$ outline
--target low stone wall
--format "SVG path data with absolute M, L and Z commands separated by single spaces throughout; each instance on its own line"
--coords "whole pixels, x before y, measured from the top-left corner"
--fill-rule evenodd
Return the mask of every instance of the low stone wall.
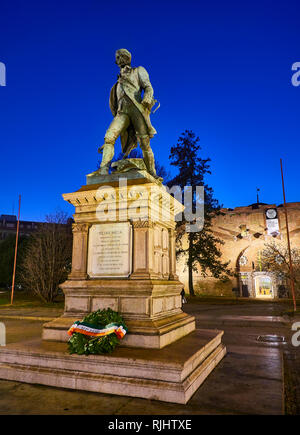
M 221 280 L 213 278 L 207 278 L 203 279 L 199 278 L 201 279 L 195 280 L 194 289 L 196 294 L 206 295 L 219 296 L 236 296 L 236 292 L 233 291 L 233 289 L 237 289 L 237 284 L 235 280 L 228 280 L 225 282 Z

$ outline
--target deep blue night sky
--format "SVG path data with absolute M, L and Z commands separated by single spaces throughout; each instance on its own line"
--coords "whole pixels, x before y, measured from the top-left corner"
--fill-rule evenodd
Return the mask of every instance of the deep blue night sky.
M 63 201 L 61 194 L 76 190 L 85 183 L 85 175 L 95 170 L 99 157 L 97 149 L 112 118 L 108 105 L 109 92 L 116 79 L 118 68 L 114 62 L 114 51 L 119 48 L 127 48 L 133 53 L 132 65 L 146 67 L 161 107 L 151 118 L 158 133 L 152 141 L 153 150 L 163 165 L 168 166 L 169 150 L 183 130 L 192 129 L 201 139 L 203 158 L 211 157 L 212 175 L 207 178 L 221 204 L 229 208 L 256 202 L 256 186 L 261 188 L 260 201 L 281 204 L 282 196 L 279 158 L 283 157 L 286 179 L 286 192 L 288 202 L 300 201 L 299 187 L 300 135 L 299 123 L 300 107 L 300 88 L 291 85 L 292 63 L 300 62 L 299 1 L 210 2 L 165 0 L 148 2 L 87 0 L 83 1 L 16 1 L 1 1 L 0 14 L 0 61 L 7 65 L 7 87 L 0 87 L 1 200 L 0 213 L 16 213 L 18 194 L 22 194 L 21 219 L 43 220 L 45 215 L 59 208 L 73 214 L 73 207 Z

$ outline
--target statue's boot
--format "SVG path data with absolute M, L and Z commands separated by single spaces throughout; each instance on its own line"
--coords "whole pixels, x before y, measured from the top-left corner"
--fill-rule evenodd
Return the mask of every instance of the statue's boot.
M 140 140 L 140 144 L 143 154 L 143 159 L 146 167 L 149 174 L 156 178 L 157 178 L 157 176 L 155 166 L 155 161 L 153 152 L 150 146 L 150 138 L 147 136 L 142 136 L 138 139 Z
M 99 153 L 103 153 L 102 160 L 99 171 L 97 172 L 101 175 L 106 175 L 109 173 L 109 169 L 111 161 L 114 155 L 114 144 L 109 143 L 105 142 L 103 146 L 98 150 Z

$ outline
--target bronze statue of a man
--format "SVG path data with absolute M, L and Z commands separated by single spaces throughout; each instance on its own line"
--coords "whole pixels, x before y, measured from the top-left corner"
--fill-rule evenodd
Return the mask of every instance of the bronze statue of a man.
M 120 135 L 121 141 L 122 151 L 125 157 L 129 155 L 130 151 L 137 146 L 137 142 L 139 143 L 143 153 L 143 159 L 148 172 L 156 178 L 156 174 L 154 156 L 150 144 L 150 139 L 157 133 L 150 121 L 150 113 L 152 108 L 156 102 L 153 97 L 153 89 L 151 85 L 147 71 L 142 66 L 135 68 L 131 67 L 131 53 L 125 49 L 120 49 L 116 51 L 116 63 L 120 68 L 120 73 L 117 82 L 111 90 L 109 104 L 114 118 L 105 134 L 104 145 L 99 149 L 99 153 L 103 152 L 102 161 L 100 166 L 99 173 L 103 175 L 108 174 L 110 163 L 114 155 L 114 143 Z

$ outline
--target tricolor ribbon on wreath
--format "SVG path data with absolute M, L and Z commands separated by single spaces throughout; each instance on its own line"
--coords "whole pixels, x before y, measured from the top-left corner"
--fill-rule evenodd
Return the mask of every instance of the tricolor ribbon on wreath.
M 67 334 L 71 335 L 76 332 L 85 335 L 93 337 L 100 337 L 108 335 L 115 333 L 120 340 L 126 335 L 127 330 L 126 326 L 122 324 L 112 323 L 108 324 L 103 328 L 96 328 L 95 326 L 85 322 L 76 321 L 69 329 Z

